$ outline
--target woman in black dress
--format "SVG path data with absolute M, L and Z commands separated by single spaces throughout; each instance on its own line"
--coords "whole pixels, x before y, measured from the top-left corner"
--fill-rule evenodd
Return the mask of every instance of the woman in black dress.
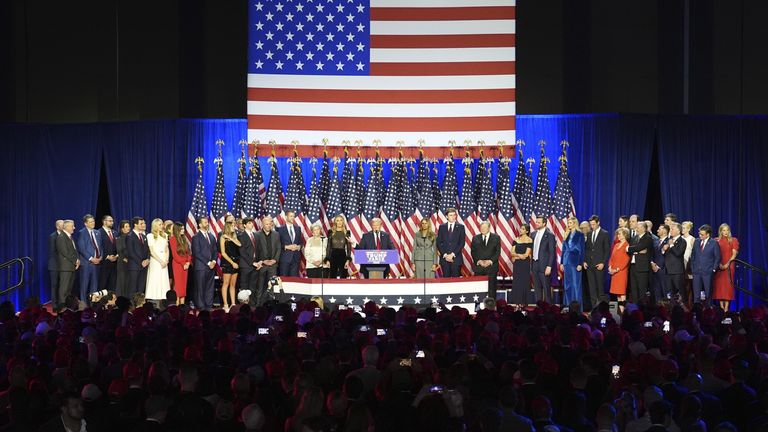
M 520 228 L 520 235 L 514 240 L 514 250 L 511 256 L 513 263 L 513 285 L 512 294 L 510 298 L 510 303 L 521 305 L 528 305 L 531 287 L 531 261 L 533 244 L 533 240 L 529 235 L 530 229 L 528 224 L 523 224 Z
M 334 217 L 334 222 L 329 234 L 327 245 L 326 261 L 330 263 L 330 278 L 334 278 L 339 277 L 346 280 L 348 274 L 348 266 L 351 260 L 351 245 L 349 239 L 350 234 L 346 227 L 344 218 L 340 215 Z
M 222 306 L 225 311 L 228 311 L 230 306 L 235 304 L 235 289 L 237 285 L 239 252 L 240 243 L 235 233 L 235 223 L 234 218 L 227 217 L 222 234 L 219 239 L 219 246 L 221 253 L 221 267 L 223 276 L 221 292 L 222 302 Z M 231 302 L 227 301 L 231 298 Z
M 127 271 L 127 260 L 126 255 L 127 251 L 126 242 L 127 235 L 131 232 L 130 225 L 130 221 L 126 220 L 121 220 L 118 228 L 120 232 L 120 236 L 116 240 L 116 250 L 118 257 L 116 268 L 116 286 L 115 291 L 118 297 L 119 296 L 127 297 L 126 287 Z

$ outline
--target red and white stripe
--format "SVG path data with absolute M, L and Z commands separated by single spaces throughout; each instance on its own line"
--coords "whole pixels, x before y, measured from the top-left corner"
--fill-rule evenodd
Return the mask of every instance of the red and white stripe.
M 427 145 L 441 146 L 460 135 L 461 139 L 515 142 L 516 88 L 515 53 L 516 11 L 515 0 L 372 0 L 370 10 L 370 76 L 329 76 L 248 74 L 248 140 L 274 141 L 287 144 L 297 139 L 302 145 L 321 145 L 323 137 L 336 144 L 345 140 L 371 142 L 376 139 L 393 146 L 398 139 L 414 145 L 423 138 Z
M 197 226 L 197 222 L 194 214 L 190 211 L 188 214 L 185 226 L 185 230 L 187 238 L 191 242 L 193 236 L 198 232 Z
M 399 255 L 400 259 L 400 263 L 396 265 L 390 265 L 390 272 L 393 277 L 397 278 L 401 276 L 404 253 L 408 253 L 402 247 L 402 238 L 399 219 L 395 219 L 394 221 L 390 221 L 385 212 L 381 212 L 382 226 L 384 231 L 390 234 L 393 244 Z
M 415 273 L 411 267 L 413 263 L 412 257 L 412 253 L 414 245 L 414 234 L 418 231 L 421 218 L 420 212 L 417 209 L 415 213 L 401 222 L 401 237 L 403 253 L 401 256 L 404 263 L 403 268 L 405 276 L 409 277 L 413 277 Z
M 499 265 L 500 275 L 508 277 L 513 275 L 511 255 L 514 249 L 513 242 L 517 236 L 511 220 L 500 212 L 490 216 L 492 226 L 493 226 L 496 233 L 500 236 L 501 242 L 501 251 L 499 261 Z
M 457 220 L 465 226 L 465 244 L 462 252 L 463 256 L 463 273 L 468 276 L 474 274 L 473 262 L 471 254 L 471 243 L 474 236 L 480 233 L 479 224 L 476 211 L 475 213 L 470 214 L 467 219 L 462 220 L 459 216 Z

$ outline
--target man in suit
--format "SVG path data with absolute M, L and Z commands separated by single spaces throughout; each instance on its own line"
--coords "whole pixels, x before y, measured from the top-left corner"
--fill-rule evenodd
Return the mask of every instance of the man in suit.
M 257 253 L 256 261 L 261 263 L 261 267 L 258 274 L 257 288 L 255 292 L 255 305 L 258 306 L 268 300 L 266 291 L 270 279 L 277 275 L 278 265 L 280 260 L 281 250 L 281 244 L 279 234 L 275 233 L 273 219 L 269 216 L 265 216 L 262 220 L 262 230 L 256 235 Z
M 62 232 L 56 239 L 57 265 L 59 277 L 58 286 L 58 297 L 51 299 L 55 306 L 63 307 L 66 297 L 71 293 L 75 271 L 78 270 L 81 264 L 73 237 L 74 229 L 74 221 L 70 220 L 64 220 L 62 226 Z
M 244 230 L 239 234 L 238 238 L 241 244 L 239 251 L 239 278 L 241 290 L 248 290 L 252 293 L 256 293 L 256 288 L 258 277 L 258 270 L 261 265 L 257 260 L 257 253 L 256 232 L 254 228 L 254 220 L 251 218 L 244 218 Z
M 586 239 L 585 246 L 585 262 L 583 265 L 586 270 L 589 294 L 592 306 L 596 306 L 604 294 L 604 285 L 605 277 L 604 270 L 611 253 L 611 243 L 609 233 L 600 227 L 600 220 L 598 215 L 592 215 L 589 219 L 589 224 L 591 231 L 585 235 Z
M 629 216 L 628 225 L 628 227 L 630 231 L 630 239 L 627 240 L 630 240 L 634 237 L 637 236 L 637 228 L 639 216 L 637 214 L 633 214 Z
M 49 235 L 48 241 L 49 251 L 47 268 L 49 272 L 51 291 L 51 302 L 54 309 L 56 309 L 60 295 L 59 294 L 59 283 L 58 260 L 58 255 L 56 249 L 56 240 L 61 235 L 64 221 L 58 219 L 55 223 L 55 231 Z
M 447 222 L 439 226 L 437 236 L 437 250 L 440 258 L 439 262 L 441 267 L 443 277 L 460 277 L 463 260 L 462 251 L 465 244 L 465 230 L 464 226 L 456 221 L 458 215 L 455 208 L 450 208 L 446 210 Z
M 547 228 L 547 219 L 542 217 L 536 217 L 536 230 L 533 235 L 533 250 L 531 271 L 533 276 L 534 284 L 537 300 L 541 299 L 547 302 L 551 302 L 550 289 L 550 277 L 552 269 L 555 263 L 556 252 L 554 235 Z
M 82 266 L 80 272 L 80 299 L 87 304 L 89 301 L 89 294 L 98 291 L 99 283 L 99 267 L 104 257 L 99 233 L 95 228 L 95 219 L 91 214 L 86 214 L 83 218 L 84 227 L 78 233 L 76 243 Z
M 102 261 L 99 273 L 99 290 L 104 290 L 115 291 L 116 283 L 116 270 L 118 257 L 117 250 L 117 231 L 113 229 L 114 221 L 113 217 L 109 215 L 105 215 L 102 219 L 102 227 L 99 231 L 103 248 L 104 260 Z
M 713 276 L 717 270 L 721 260 L 719 244 L 711 238 L 712 229 L 710 225 L 706 224 L 699 227 L 699 238 L 694 243 L 691 256 L 691 266 L 693 277 L 692 293 L 694 302 L 711 302 L 711 288 Z
M 496 234 L 490 232 L 490 224 L 487 220 L 480 223 L 480 234 L 476 235 L 472 240 L 471 247 L 471 252 L 474 270 L 475 275 L 488 275 L 488 297 L 496 300 L 498 265 L 498 261 L 500 253 L 500 237 Z
M 688 303 L 688 295 L 685 282 L 685 271 L 684 256 L 686 248 L 686 243 L 681 234 L 681 225 L 675 221 L 670 227 L 670 239 L 660 248 L 664 258 L 665 274 L 667 282 L 667 289 L 670 294 L 675 297 L 679 296 L 684 304 Z
M 146 236 L 144 232 L 146 228 L 146 223 L 144 219 L 140 217 L 134 217 L 132 221 L 133 230 L 128 233 L 126 240 L 126 252 L 128 279 L 125 292 L 131 300 L 135 294 L 139 292 L 145 292 L 146 286 L 147 268 L 149 264 L 149 248 Z
M 195 290 L 193 300 L 196 308 L 200 310 L 211 310 L 213 304 L 215 267 L 217 262 L 218 244 L 214 235 L 209 232 L 209 223 L 208 218 L 204 217 L 197 218 L 198 232 L 193 236 L 192 243 L 192 252 L 194 261 L 193 265 L 194 273 L 194 284 Z
M 279 261 L 279 276 L 299 276 L 299 266 L 302 256 L 301 250 L 304 245 L 304 241 L 301 228 L 298 224 L 295 224 L 295 212 L 288 209 L 285 213 L 285 224 L 277 229 L 278 234 L 281 242 L 281 253 Z
M 663 248 L 669 240 L 669 227 L 663 224 L 658 227 L 657 231 L 658 239 L 654 241 L 654 251 L 651 263 L 651 269 L 653 273 L 652 289 L 653 301 L 658 302 L 664 299 L 670 298 L 669 290 L 666 278 L 666 261 L 663 253 Z
M 650 263 L 653 252 L 653 241 L 650 235 L 645 232 L 646 226 L 644 223 L 636 223 L 635 227 L 637 234 L 630 242 L 626 249 L 627 253 L 631 256 L 629 276 L 630 276 L 630 292 L 628 298 L 631 303 L 637 304 L 644 295 L 648 292 L 649 284 Z
M 357 249 L 364 250 L 391 250 L 395 249 L 394 245 L 389 234 L 381 230 L 382 222 L 378 217 L 371 220 L 372 230 L 364 234 L 363 235 Z M 369 265 L 360 265 L 360 272 L 367 280 L 369 277 L 369 271 L 371 267 L 381 267 L 383 266 Z M 385 265 L 384 278 L 388 277 L 390 269 L 390 265 Z

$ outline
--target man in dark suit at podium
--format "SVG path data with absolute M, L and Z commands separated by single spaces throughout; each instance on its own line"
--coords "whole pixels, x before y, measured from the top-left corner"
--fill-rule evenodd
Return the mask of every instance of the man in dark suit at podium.
M 488 297 L 496 300 L 498 266 L 498 262 L 500 253 L 500 237 L 496 234 L 490 232 L 490 224 L 487 220 L 480 223 L 480 233 L 473 238 L 471 245 L 471 251 L 474 270 L 476 275 L 487 275 L 489 280 L 488 287 Z
M 394 250 L 395 248 L 389 234 L 381 230 L 382 222 L 378 217 L 371 220 L 372 230 L 364 234 L 363 235 L 357 249 L 364 250 Z M 387 278 L 389 274 L 389 265 L 360 265 L 360 273 L 367 279 L 369 279 L 369 271 L 371 267 L 384 267 L 383 277 Z
M 437 246 L 438 254 L 440 258 L 439 262 L 441 267 L 443 277 L 460 277 L 463 260 L 462 252 L 466 240 L 465 229 L 463 225 L 457 222 L 457 212 L 455 208 L 448 208 L 446 214 L 448 221 L 438 227 L 437 240 Z
M 295 212 L 288 209 L 285 213 L 286 223 L 277 229 L 281 243 L 281 252 L 278 273 L 281 276 L 293 276 L 295 277 L 299 275 L 299 266 L 302 256 L 302 249 L 304 242 L 301 227 L 295 223 Z
M 717 241 L 711 240 L 712 226 L 704 224 L 699 229 L 699 238 L 694 243 L 690 260 L 693 277 L 692 293 L 694 302 L 711 303 L 711 289 L 713 277 L 718 268 L 721 259 L 720 252 L 720 248 Z

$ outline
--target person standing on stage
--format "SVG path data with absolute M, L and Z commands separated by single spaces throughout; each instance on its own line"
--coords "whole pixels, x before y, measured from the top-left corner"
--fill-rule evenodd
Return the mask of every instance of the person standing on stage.
M 322 228 L 319 223 L 314 223 L 311 228 L 312 236 L 307 240 L 303 251 L 306 263 L 306 268 L 307 276 L 311 278 L 319 278 L 328 277 L 326 270 L 325 255 L 327 251 L 327 239 L 322 236 Z
M 511 259 L 513 263 L 513 284 L 512 295 L 509 302 L 513 304 L 522 305 L 528 305 L 530 301 L 531 281 L 531 264 L 533 241 L 529 235 L 530 231 L 530 227 L 527 223 L 520 226 L 520 234 L 514 241 L 513 248 L 513 253 L 511 253 Z
M 128 297 L 127 292 L 128 274 L 127 265 L 128 267 L 127 248 L 126 239 L 131 231 L 130 226 L 130 221 L 126 220 L 121 220 L 118 226 L 120 235 L 116 238 L 116 253 L 118 257 L 116 268 L 116 277 L 115 292 L 117 296 Z
M 684 262 L 686 270 L 686 292 L 692 294 L 688 297 L 691 302 L 686 304 L 688 307 L 692 306 L 694 292 L 693 291 L 692 284 L 693 277 L 690 260 L 693 250 L 694 243 L 696 239 L 693 235 L 690 234 L 693 228 L 693 223 L 690 221 L 684 221 L 681 225 L 682 238 L 686 241 L 686 250 L 684 256 Z
M 165 220 L 163 223 L 164 231 L 166 235 L 166 240 L 167 238 L 170 244 L 170 240 L 173 236 L 173 228 L 174 222 L 171 220 Z M 170 286 L 172 290 L 174 286 L 174 276 L 173 272 L 174 268 L 170 263 L 167 267 L 169 278 Z M 170 245 L 168 249 L 170 250 Z M 171 256 L 169 253 L 169 257 Z
M 149 249 L 146 236 L 143 231 L 146 229 L 146 223 L 144 219 L 140 217 L 134 217 L 132 221 L 133 229 L 128 235 L 126 239 L 126 257 L 128 260 L 127 270 L 128 274 L 127 294 L 128 298 L 132 298 L 138 293 L 144 293 L 146 286 L 147 272 L 147 268 L 149 264 Z
M 62 226 L 62 233 L 56 238 L 57 265 L 59 277 L 58 285 L 59 291 L 59 297 L 56 299 L 52 298 L 52 302 L 57 301 L 54 306 L 60 309 L 64 306 L 66 297 L 71 293 L 75 274 L 81 265 L 78 252 L 73 238 L 74 228 L 74 221 L 70 220 L 64 220 Z
M 556 257 L 555 240 L 554 235 L 548 230 L 546 218 L 540 217 L 536 217 L 536 224 L 537 228 L 533 236 L 533 241 L 532 270 L 536 300 L 541 299 L 548 303 L 551 301 L 550 288 L 550 279 L 552 268 L 555 262 Z
M 288 209 L 285 213 L 285 224 L 277 229 L 278 234 L 281 242 L 281 252 L 278 273 L 281 276 L 291 276 L 295 277 L 299 276 L 299 267 L 302 255 L 301 251 L 304 243 L 301 227 L 295 223 L 295 212 Z
M 606 263 L 609 259 L 611 252 L 611 240 L 608 232 L 600 227 L 600 218 L 596 215 L 592 215 L 589 219 L 589 225 L 592 231 L 586 236 L 585 247 L 585 260 L 584 265 L 587 281 L 589 296 L 592 307 L 596 306 L 604 294 L 605 268 Z
M 348 270 L 351 259 L 352 250 L 350 240 L 350 233 L 346 226 L 345 221 L 343 216 L 337 215 L 333 221 L 327 244 L 327 250 L 325 260 L 330 266 L 330 278 L 338 278 L 346 279 L 348 275 Z
M 170 238 L 170 249 L 172 260 L 172 265 L 174 268 L 174 283 L 173 287 L 177 297 L 176 305 L 180 305 L 184 304 L 186 299 L 189 270 L 192 264 L 192 256 L 189 242 L 185 234 L 184 225 L 180 222 L 175 222 L 172 229 L 172 235 Z
M 618 228 L 615 233 L 616 241 L 612 249 L 611 255 L 608 262 L 608 272 L 611 276 L 610 289 L 610 293 L 617 296 L 617 301 L 622 302 L 626 300 L 627 289 L 629 273 L 630 257 L 626 250 L 629 243 L 628 237 L 630 233 L 628 228 Z
M 581 272 L 583 269 L 585 246 L 585 239 L 583 234 L 578 228 L 578 221 L 576 217 L 570 216 L 567 221 L 568 232 L 562 242 L 561 267 L 564 278 L 564 293 L 563 304 L 568 305 L 574 301 L 583 304 L 581 296 L 582 284 L 582 276 Z
M 480 223 L 480 233 L 473 238 L 471 244 L 471 252 L 474 271 L 475 275 L 484 275 L 488 277 L 488 297 L 495 300 L 497 291 L 498 262 L 500 253 L 500 237 L 496 234 L 490 232 L 490 222 L 484 221 Z
M 222 285 L 221 290 L 222 306 L 226 312 L 230 306 L 236 304 L 236 298 L 235 294 L 239 270 L 239 248 L 242 246 L 235 232 L 235 219 L 228 217 L 226 221 L 221 235 L 218 244 L 221 255 Z
M 371 226 L 372 230 L 364 234 L 363 235 L 357 249 L 364 250 L 394 250 L 395 248 L 390 236 L 385 231 L 381 230 L 382 222 L 380 218 L 373 218 L 371 221 Z M 360 272 L 366 280 L 369 278 L 369 269 L 372 267 L 381 267 L 374 265 L 360 265 Z M 383 274 L 384 279 L 388 277 L 390 270 L 390 266 L 386 265 Z
M 658 240 L 654 240 L 654 251 L 652 256 L 651 269 L 653 273 L 651 284 L 652 288 L 651 292 L 653 296 L 654 303 L 670 298 L 670 292 L 667 283 L 665 254 L 663 252 L 664 245 L 670 240 L 669 235 L 669 227 L 663 223 L 657 228 Z
M 720 247 L 717 242 L 711 239 L 712 227 L 706 223 L 699 228 L 699 238 L 694 243 L 690 261 L 693 278 L 692 292 L 694 302 L 710 303 L 712 290 L 711 292 L 713 276 L 721 264 Z
M 104 259 L 100 265 L 99 276 L 99 290 L 115 291 L 116 287 L 116 271 L 118 258 L 116 241 L 117 237 L 117 232 L 113 229 L 114 221 L 113 217 L 109 215 L 105 215 L 102 219 L 102 226 L 99 232 L 103 249 Z
M 278 234 L 274 230 L 274 223 L 272 217 L 266 215 L 262 220 L 262 230 L 256 235 L 257 251 L 257 262 L 261 262 L 262 265 L 259 272 L 255 302 L 258 307 L 267 300 L 266 293 L 267 287 L 270 279 L 277 275 L 281 253 L 281 242 Z
M 465 227 L 461 224 L 456 222 L 458 214 L 455 208 L 448 208 L 446 212 L 447 222 L 443 224 L 438 228 L 437 239 L 437 249 L 440 259 L 439 261 L 443 277 L 460 277 L 463 260 L 462 251 L 466 241 Z
M 420 222 L 420 230 L 414 234 L 414 242 L 411 268 L 415 272 L 414 277 L 418 279 L 434 278 L 437 267 L 437 260 L 436 235 L 432 228 L 430 220 L 424 217 Z
M 629 216 L 628 223 L 628 227 L 630 231 L 630 237 L 629 241 L 631 242 L 633 238 L 637 236 L 638 235 L 637 228 L 639 217 L 637 214 L 633 214 Z
M 674 222 L 670 226 L 670 238 L 665 245 L 662 246 L 662 252 L 665 258 L 665 270 L 667 281 L 667 288 L 672 297 L 679 297 L 683 304 L 689 304 L 689 292 L 686 286 L 686 279 L 685 252 L 687 247 L 687 243 L 681 234 L 681 224 Z
M 88 305 L 89 299 L 89 294 L 98 291 L 99 287 L 99 266 L 104 257 L 100 234 L 95 228 L 95 219 L 91 214 L 86 214 L 83 218 L 84 227 L 78 233 L 77 239 L 76 243 L 81 262 L 80 279 L 80 299 Z
M 215 236 L 209 232 L 209 222 L 207 217 L 201 217 L 197 219 L 198 232 L 193 236 L 192 247 L 195 292 L 194 293 L 194 305 L 200 310 L 209 310 L 212 308 L 214 295 L 214 281 L 216 261 L 218 252 L 217 242 Z
M 638 304 L 641 298 L 648 292 L 649 284 L 650 262 L 653 252 L 653 241 L 650 235 L 645 232 L 646 226 L 644 223 L 636 223 L 635 228 L 637 235 L 631 239 L 629 244 L 626 248 L 627 253 L 631 256 L 629 273 L 630 279 L 629 302 Z
M 162 219 L 156 218 L 151 222 L 151 232 L 147 237 L 147 243 L 149 247 L 150 255 L 150 262 L 147 272 L 147 282 L 145 294 L 145 299 L 152 300 L 155 304 L 159 305 L 161 300 L 166 299 L 166 294 L 170 289 L 170 280 L 167 268 L 170 261 L 169 243 Z
M 719 267 L 714 277 L 714 284 L 712 298 L 719 301 L 720 306 L 724 311 L 728 311 L 730 303 L 734 298 L 735 293 L 733 280 L 734 274 L 734 266 L 733 262 L 739 254 L 739 244 L 738 239 L 732 236 L 731 230 L 728 224 L 722 223 L 718 230 L 719 235 L 717 241 L 720 248 L 720 254 L 721 258 Z
M 59 291 L 58 254 L 56 248 L 57 238 L 61 235 L 64 221 L 58 219 L 55 223 L 55 231 L 49 235 L 48 240 L 49 251 L 47 268 L 49 273 L 51 292 L 51 302 L 55 311 L 58 304 L 63 303 L 63 299 L 67 296 L 62 296 Z
M 252 218 L 244 218 L 244 229 L 239 235 L 239 241 L 241 245 L 239 251 L 239 275 L 240 291 L 247 290 L 255 294 L 258 280 L 258 272 L 260 265 L 257 261 L 257 249 L 255 225 Z

